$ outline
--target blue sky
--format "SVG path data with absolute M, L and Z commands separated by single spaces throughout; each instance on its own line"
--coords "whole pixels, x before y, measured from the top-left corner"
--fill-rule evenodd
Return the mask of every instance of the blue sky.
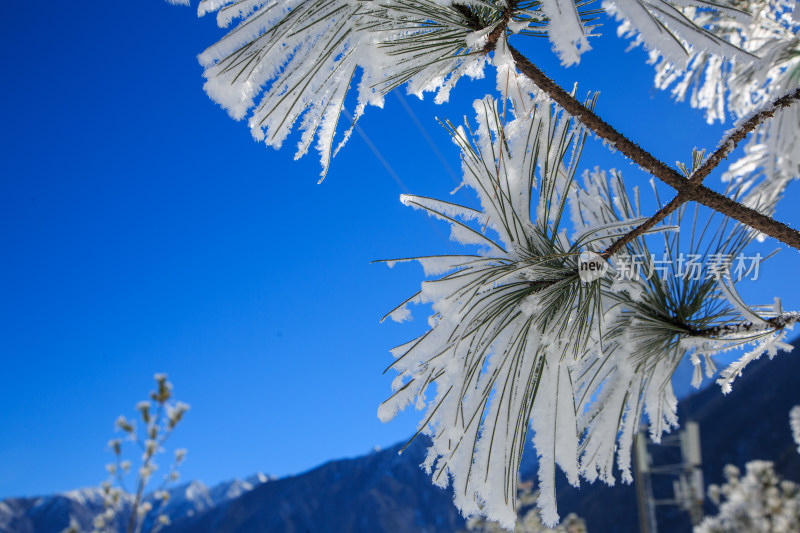
M 0 177 L 0 475 L 0 497 L 47 493 L 98 484 L 110 454 L 105 448 L 118 414 L 133 416 L 133 406 L 149 392 L 154 372 L 168 372 L 177 397 L 193 406 L 172 442 L 189 450 L 182 477 L 210 483 L 259 471 L 279 475 L 298 473 L 330 459 L 361 454 L 408 437 L 414 431 L 418 413 L 405 413 L 390 424 L 380 424 L 375 413 L 394 376 L 381 374 L 391 360 L 388 349 L 420 333 L 426 322 L 421 312 L 411 324 L 378 324 L 378 318 L 417 289 L 422 273 L 418 266 L 400 265 L 391 270 L 370 260 L 457 250 L 444 229 L 397 201 L 402 191 L 443 198 L 456 184 L 458 153 L 433 117 L 460 118 L 471 113 L 471 101 L 491 90 L 493 81 L 460 82 L 447 105 L 389 94 L 385 109 L 370 109 L 360 124 L 369 142 L 356 135 L 334 161 L 326 181 L 317 186 L 319 164 L 313 155 L 294 162 L 291 138 L 279 153 L 253 141 L 245 125 L 232 120 L 205 96 L 196 55 L 222 35 L 211 17 L 198 20 L 193 9 L 170 6 L 162 1 L 93 0 L 79 3 L 11 3 L 0 21 L 0 54 L 3 66 Z M 652 72 L 640 50 L 625 55 L 626 42 L 600 38 L 579 68 L 560 69 L 545 40 L 528 40 L 522 48 L 564 87 L 580 80 L 580 91 L 601 90 L 598 113 L 668 163 L 689 160 L 693 146 L 714 146 L 727 125 L 708 127 L 699 113 L 651 88 Z M 787 309 L 800 309 L 800 291 L 783 280 L 797 269 L 794 252 L 785 250 L 765 271 L 761 286 L 743 291 L 762 304 L 781 294 Z M 593 141 L 584 153 L 583 166 L 620 167 L 630 183 L 647 184 L 647 177 Z M 778 217 L 798 227 L 800 215 L 783 208 Z M 461 190 L 455 200 L 470 203 L 470 194 Z M 615 24 L 607 23 L 603 31 L 613 37 Z

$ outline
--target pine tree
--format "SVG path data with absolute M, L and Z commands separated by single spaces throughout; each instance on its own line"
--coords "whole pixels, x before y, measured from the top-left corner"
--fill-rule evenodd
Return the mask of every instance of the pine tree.
M 461 152 L 464 185 L 476 193 L 474 208 L 419 196 L 402 196 L 403 203 L 449 224 L 452 238 L 465 246 L 464 254 L 408 258 L 421 262 L 428 278 L 417 292 L 386 316 L 401 321 L 409 316 L 408 304 L 431 304 L 430 330 L 394 351 L 396 376 L 391 397 L 378 410 L 385 421 L 410 404 L 425 411 L 418 430 L 433 438 L 424 466 L 437 486 L 453 485 L 454 500 L 465 516 L 485 516 L 511 529 L 516 521 L 519 464 L 530 428 L 539 459 L 538 505 L 546 526 L 558 523 L 555 496 L 556 466 L 576 486 L 581 478 L 615 483 L 615 469 L 630 483 L 631 443 L 640 423 L 646 418 L 654 442 L 679 423 L 670 380 L 678 363 L 687 356 L 696 366 L 695 382 L 714 374 L 713 354 L 751 344 L 746 354 L 719 375 L 724 392 L 752 359 L 791 348 L 783 341 L 800 313 L 784 311 L 778 299 L 771 306 L 748 306 L 735 287 L 747 271 L 747 246 L 755 239 L 773 238 L 800 251 L 800 233 L 772 217 L 787 183 L 800 175 L 799 51 L 794 2 L 777 0 L 521 0 L 201 0 L 199 14 L 216 13 L 219 26 L 235 25 L 227 35 L 200 55 L 207 93 L 237 120 L 247 117 L 253 136 L 278 149 L 295 127 L 302 131 L 297 158 L 316 146 L 324 173 L 369 105 L 380 107 L 387 93 L 403 85 L 410 94 L 433 92 L 441 103 L 462 77 L 496 76 L 497 93 L 475 100 L 475 123 L 444 123 Z M 704 110 L 710 122 L 735 114 L 738 122 L 710 153 L 696 149 L 691 164 L 670 168 L 594 113 L 595 95 L 582 100 L 553 82 L 511 43 L 529 36 L 546 36 L 564 66 L 575 65 L 588 50 L 603 11 L 619 18 L 621 36 L 646 47 L 656 67 L 656 85 Z M 580 160 L 583 143 L 592 133 L 675 191 L 655 213 L 642 212 L 638 188 L 629 188 L 618 171 L 589 170 Z M 727 166 L 722 194 L 702 183 L 747 138 L 745 156 Z M 348 127 L 340 127 L 345 98 L 354 85 L 357 102 Z

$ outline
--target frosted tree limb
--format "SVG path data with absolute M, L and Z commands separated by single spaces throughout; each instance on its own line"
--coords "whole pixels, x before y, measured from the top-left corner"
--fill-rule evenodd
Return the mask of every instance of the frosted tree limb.
M 707 206 L 780 241 L 800 251 L 800 233 L 784 224 L 732 200 L 701 185 L 702 179 L 715 168 L 742 138 L 761 122 L 773 114 L 776 109 L 787 106 L 800 97 L 800 93 L 780 99 L 744 123 L 738 130 L 722 143 L 720 147 L 693 176 L 691 180 L 687 179 L 622 134 L 577 100 L 549 78 L 525 56 L 509 44 L 508 48 L 515 62 L 515 67 L 560 106 L 583 123 L 588 128 L 601 138 L 609 142 L 626 157 L 657 178 L 678 191 L 678 196 L 639 228 L 632 230 L 614 250 L 604 255 L 606 259 L 629 242 L 651 228 L 683 203 L 692 200 Z M 487 54 L 495 48 L 497 41 L 504 32 L 510 15 L 514 8 L 513 3 L 508 6 L 503 16 L 503 22 L 494 29 L 483 50 Z M 476 16 L 465 6 L 457 4 L 453 6 L 462 13 L 476 30 L 482 29 Z
M 777 99 L 769 105 L 743 122 L 722 141 L 716 151 L 704 162 L 702 166 L 692 173 L 688 183 L 698 186 L 710 173 L 717 166 L 733 151 L 741 140 L 767 119 L 772 117 L 777 110 L 787 107 L 800 99 L 800 88 L 791 92 Z M 684 203 L 692 199 L 689 194 L 681 192 L 670 202 L 662 208 L 644 223 L 624 235 L 610 246 L 601 256 L 607 260 L 631 241 L 639 237 L 658 223 Z
M 519 51 L 509 45 L 509 49 L 515 62 L 516 68 L 533 82 L 560 106 L 601 138 L 613 144 L 614 148 L 654 176 L 684 195 L 688 196 L 687 201 L 696 201 L 800 251 L 800 232 L 755 210 L 745 206 L 698 183 L 693 183 L 616 130 L 550 79 Z
M 716 167 L 741 139 L 778 109 L 789 105 L 800 97 L 800 90 L 777 100 L 742 124 L 737 130 L 721 143 L 720 147 L 689 180 L 618 131 L 581 103 L 552 80 L 519 51 L 508 43 L 508 49 L 512 55 L 516 69 L 528 78 L 562 108 L 576 118 L 599 137 L 611 143 L 614 148 L 640 167 L 676 190 L 679 194 L 673 203 L 668 204 L 671 210 L 655 214 L 662 219 L 684 202 L 695 201 L 738 221 L 800 251 L 800 232 L 779 221 L 741 204 L 702 185 L 701 180 Z M 506 30 L 507 23 L 515 7 L 514 3 L 510 3 L 502 15 L 502 20 L 492 32 L 483 49 L 486 54 L 495 49 L 498 40 Z M 454 4 L 454 8 L 463 14 L 475 31 L 484 29 L 475 15 L 466 5 Z M 630 237 L 626 243 L 656 224 L 657 220 L 645 222 L 650 226 L 641 229 L 637 235 Z
M 601 254 L 600 254 L 603 259 L 607 260 L 612 256 L 623 248 L 629 243 L 646 233 L 689 199 L 685 193 L 679 193 L 667 204 L 658 211 L 645 222 L 635 228 L 618 239 Z
M 705 161 L 703 165 L 692 174 L 690 178 L 690 183 L 701 183 L 715 167 L 719 165 L 736 147 L 741 140 L 742 140 L 758 126 L 769 118 L 773 117 L 774 113 L 779 110 L 785 108 L 800 99 L 800 87 L 778 98 L 760 111 L 754 114 L 748 119 L 744 121 L 722 141 L 716 151 Z
M 750 321 L 746 321 L 732 324 L 725 324 L 698 330 L 685 326 L 690 336 L 715 339 L 732 335 L 765 332 L 771 330 L 779 330 L 796 323 L 800 321 L 800 312 L 788 312 L 772 318 L 765 319 L 763 323 L 755 323 Z

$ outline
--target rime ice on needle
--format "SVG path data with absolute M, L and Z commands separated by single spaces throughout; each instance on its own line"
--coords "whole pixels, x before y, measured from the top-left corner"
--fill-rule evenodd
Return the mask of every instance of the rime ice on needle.
M 402 202 L 451 225 L 451 239 L 471 248 L 470 254 L 418 258 L 429 277 L 418 292 L 386 316 L 408 319 L 408 303 L 431 303 L 430 331 L 392 351 L 398 376 L 392 384 L 393 394 L 378 410 L 383 421 L 410 405 L 425 411 L 418 429 L 433 439 L 424 465 L 438 486 L 453 485 L 455 503 L 466 516 L 484 515 L 510 528 L 514 525 L 517 472 L 530 425 L 539 462 L 539 501 L 543 523 L 556 524 L 555 471 L 558 466 L 575 486 L 581 477 L 613 484 L 617 468 L 624 482 L 631 482 L 631 445 L 642 419 L 648 420 L 653 441 L 678 424 L 670 377 L 686 353 L 699 358 L 742 342 L 759 342 L 757 349 L 786 348 L 763 320 L 764 330 L 714 339 L 680 343 L 698 329 L 719 320 L 747 320 L 753 313 L 734 298 L 733 289 L 712 278 L 687 288 L 655 277 L 631 280 L 602 278 L 586 285 L 577 277 L 577 256 L 587 246 L 605 250 L 620 235 L 643 222 L 637 195 L 631 200 L 618 172 L 585 172 L 581 187 L 574 180 L 585 131 L 569 116 L 557 110 L 511 67 L 505 43 L 501 38 L 494 58 L 499 86 L 508 87 L 507 106 L 488 97 L 475 102 L 477 128 L 447 125 L 462 153 L 463 182 L 479 196 L 479 209 L 418 196 L 402 196 Z M 646 269 L 652 257 L 644 241 L 637 240 L 610 260 L 615 271 L 634 255 L 644 257 Z M 722 253 L 735 254 L 752 238 L 753 232 L 739 226 L 720 244 Z M 687 309 L 689 323 L 677 327 L 663 294 Z M 662 224 L 651 232 L 675 232 L 678 226 Z M 698 301 L 719 301 L 717 308 L 697 308 Z M 572 235 L 566 234 L 567 202 Z M 673 222 L 680 223 L 681 210 Z
M 284 0 L 279 2 L 264 0 L 203 0 L 198 7 L 200 15 L 216 11 L 219 25 L 227 28 L 235 19 L 242 19 L 226 36 L 198 57 L 205 68 L 206 92 L 238 121 L 248 115 L 253 137 L 279 149 L 297 121 L 303 134 L 297 148 L 296 158 L 304 155 L 315 141 L 321 156 L 324 176 L 334 153 L 334 138 L 346 95 L 351 85 L 357 85 L 356 121 L 368 105 L 382 107 L 385 93 L 398 85 L 408 84 L 408 92 L 419 96 L 428 91 L 437 92 L 437 101 L 445 101 L 452 87 L 461 76 L 482 77 L 485 58 L 467 41 L 472 31 L 464 22 L 462 14 L 447 5 L 428 0 L 378 2 L 349 0 Z M 432 49 L 423 50 L 409 45 L 436 44 Z M 352 128 L 346 131 L 339 147 L 349 138 Z
M 641 222 L 639 215 L 608 217 L 611 197 L 579 191 L 573 180 L 585 132 L 570 117 L 553 109 L 528 82 L 510 71 L 502 40 L 496 58 L 499 84 L 510 78 L 509 97 L 514 118 L 506 122 L 497 103 L 489 97 L 475 102 L 478 125 L 476 134 L 451 126 L 454 141 L 461 147 L 465 183 L 479 194 L 481 210 L 405 195 L 402 201 L 450 224 L 452 239 L 478 248 L 476 254 L 445 258 L 451 273 L 424 283 L 420 292 L 402 304 L 430 302 L 433 306 L 432 329 L 423 336 L 393 351 L 399 375 L 393 384 L 394 395 L 381 406 L 378 416 L 386 421 L 410 403 L 427 410 L 420 428 L 434 439 L 425 464 L 437 485 L 453 484 L 456 504 L 465 515 L 483 514 L 511 528 L 514 524 L 517 472 L 530 421 L 539 460 L 539 504 L 545 524 L 557 523 L 554 480 L 556 464 L 566 473 L 570 482 L 577 485 L 579 476 L 610 482 L 620 412 L 611 413 L 612 408 L 626 405 L 622 387 L 602 387 L 602 383 L 617 380 L 638 381 L 623 355 L 597 353 L 591 315 L 605 297 L 600 283 L 584 286 L 574 273 L 578 252 L 589 237 L 610 242 L 614 235 Z M 674 424 L 674 397 L 660 392 L 669 386 L 669 364 L 662 364 L 650 373 L 653 388 L 638 380 L 659 429 Z M 568 197 L 582 207 L 591 202 L 590 216 L 571 241 L 559 224 Z M 641 409 L 624 418 L 623 439 L 631 437 L 641 415 Z M 588 370 L 598 358 L 613 360 L 599 380 L 591 380 L 599 374 Z M 427 401 L 425 392 L 435 382 L 435 399 Z M 583 441 L 589 452 L 579 452 L 580 434 L 591 435 Z M 629 458 L 621 451 L 620 466 L 629 471 Z M 602 402 L 588 404 L 603 389 Z M 494 238 L 480 228 L 488 227 Z
M 207 94 L 238 120 L 247 117 L 253 137 L 279 149 L 296 124 L 302 132 L 295 157 L 305 155 L 313 144 L 320 154 L 324 177 L 332 157 L 350 136 L 353 127 L 346 128 L 334 149 L 334 141 L 347 92 L 355 84 L 357 95 L 354 122 L 362 115 L 368 105 L 382 107 L 387 91 L 404 84 L 409 94 L 420 96 L 425 92 L 436 92 L 436 102 L 447 101 L 450 90 L 461 77 L 482 78 L 486 62 L 484 47 L 494 29 L 533 33 L 547 33 L 553 48 L 565 66 L 580 62 L 580 55 L 591 49 L 589 38 L 593 14 L 572 0 L 545 0 L 542 4 L 518 2 L 511 6 L 505 1 L 462 0 L 456 3 L 446 0 L 213 0 L 202 0 L 197 8 L 199 16 L 216 12 L 218 25 L 226 28 L 239 21 L 227 35 L 198 56 L 205 72 Z M 676 6 L 704 7 L 712 5 L 702 0 L 681 0 L 674 4 L 662 0 L 605 0 L 604 8 L 617 14 L 623 21 L 622 33 L 634 34 L 650 48 L 677 65 L 688 59 L 690 50 L 728 56 L 745 55 L 739 49 L 700 25 L 691 24 Z M 190 0 L 166 0 L 175 4 L 188 4 Z M 715 9 L 736 12 L 715 3 Z

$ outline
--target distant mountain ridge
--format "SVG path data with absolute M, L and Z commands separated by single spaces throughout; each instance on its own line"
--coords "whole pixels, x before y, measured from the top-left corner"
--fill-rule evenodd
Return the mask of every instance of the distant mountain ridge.
M 417 466 L 423 461 L 428 441 L 419 437 L 399 456 L 400 445 L 357 458 L 332 461 L 300 475 L 273 480 L 255 476 L 244 481 L 236 480 L 210 488 L 196 481 L 174 489 L 167 511 L 173 523 L 164 533 L 348 532 L 361 533 L 428 532 L 445 533 L 459 531 L 465 524 L 452 503 L 451 491 L 433 487 L 429 477 Z M 723 465 L 730 463 L 740 466 L 752 459 L 774 460 L 778 472 L 789 479 L 800 480 L 800 459 L 788 425 L 788 411 L 800 402 L 800 357 L 792 353 L 778 355 L 772 362 L 764 358 L 752 364 L 736 382 L 732 393 L 725 398 L 715 384 L 679 402 L 680 421 L 694 420 L 700 423 L 704 474 L 707 483 L 721 482 Z M 102 509 L 102 498 L 97 489 L 84 489 L 59 495 L 36 498 L 12 498 L 0 502 L 0 533 L 57 533 L 67 527 L 70 517 L 88 527 L 94 514 Z M 574 511 L 585 519 L 590 532 L 608 533 L 638 531 L 634 488 L 629 485 L 584 484 L 579 490 L 569 486 L 563 477 L 559 480 L 558 503 L 561 516 Z M 665 507 L 658 510 L 660 531 L 690 531 L 688 517 L 676 508 Z M 536 456 L 529 448 L 523 457 L 521 479 L 535 478 Z M 659 465 L 674 461 L 674 448 L 654 447 L 650 450 Z M 654 491 L 670 491 L 671 479 L 656 481 Z
M 81 526 L 82 530 L 91 531 L 93 518 L 104 510 L 103 498 L 101 489 L 96 487 L 74 490 L 50 496 L 26 498 L 10 498 L 0 502 L 0 533 L 17 533 L 60 532 L 69 526 L 70 519 L 74 519 Z M 172 519 L 181 520 L 223 505 L 262 484 L 275 479 L 259 473 L 242 480 L 238 479 L 221 483 L 211 488 L 199 481 L 193 481 L 175 486 L 168 490 L 170 497 L 162 512 Z M 125 507 L 118 515 L 116 522 L 117 529 L 124 531 L 132 503 L 131 497 Z M 147 531 L 152 527 L 152 517 L 142 530 Z M 157 503 L 152 501 L 152 495 L 144 500 L 149 501 L 156 507 Z

